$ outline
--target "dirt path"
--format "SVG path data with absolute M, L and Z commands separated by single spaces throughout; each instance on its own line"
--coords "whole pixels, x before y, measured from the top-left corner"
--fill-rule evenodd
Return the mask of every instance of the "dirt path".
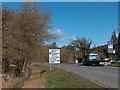
M 45 88 L 45 84 L 44 77 L 42 77 L 35 75 L 36 76 L 31 76 L 28 80 L 22 83 L 22 87 L 20 88 Z
M 26 80 L 25 80 L 18 85 L 16 86 L 19 88 L 45 88 L 45 74 L 47 71 L 47 70 L 35 67 L 32 67 L 32 72 L 30 77 Z M 22 78 L 8 78 L 8 80 L 7 81 L 3 81 L 2 89 L 3 88 L 13 88 L 13 85 L 17 82 L 15 81 L 20 81 L 18 80 Z
M 45 82 L 44 78 L 45 76 L 44 75 L 46 71 L 39 69 L 34 67 L 32 70 L 33 71 L 31 76 L 30 77 L 27 81 L 23 82 L 21 88 L 45 88 Z

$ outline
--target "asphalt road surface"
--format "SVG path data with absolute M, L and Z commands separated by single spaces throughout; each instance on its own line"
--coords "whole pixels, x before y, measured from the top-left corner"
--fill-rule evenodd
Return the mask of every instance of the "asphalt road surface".
M 84 78 L 89 79 L 91 81 L 103 86 L 107 88 L 118 88 L 118 67 L 104 66 L 85 66 L 77 64 L 70 64 L 62 63 L 58 65 L 51 65 L 53 68 L 53 66 L 57 67 L 62 68 L 67 71 L 69 71 L 75 74 L 79 75 Z M 48 65 L 47 63 L 46 65 Z

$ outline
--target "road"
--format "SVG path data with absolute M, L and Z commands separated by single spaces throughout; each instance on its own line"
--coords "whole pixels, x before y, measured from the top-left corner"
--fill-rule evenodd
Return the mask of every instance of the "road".
M 84 78 L 96 83 L 103 86 L 107 88 L 118 88 L 118 67 L 104 66 L 84 66 L 76 64 L 72 64 L 62 63 L 59 65 L 52 65 L 53 68 L 53 66 L 57 67 L 65 69 L 63 70 L 69 71 L 75 74 L 79 75 Z M 48 65 L 47 63 L 46 65 Z

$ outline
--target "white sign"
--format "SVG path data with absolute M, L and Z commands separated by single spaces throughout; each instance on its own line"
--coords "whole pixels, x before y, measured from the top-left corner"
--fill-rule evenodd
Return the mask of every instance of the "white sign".
M 113 48 L 108 48 L 108 53 L 113 53 Z
M 49 49 L 49 63 L 60 63 L 60 49 Z
M 108 48 L 113 48 L 113 45 L 108 45 Z
M 113 54 L 115 54 L 115 50 L 113 50 Z
M 111 40 L 112 41 L 108 41 L 108 53 L 113 53 L 113 41 Z

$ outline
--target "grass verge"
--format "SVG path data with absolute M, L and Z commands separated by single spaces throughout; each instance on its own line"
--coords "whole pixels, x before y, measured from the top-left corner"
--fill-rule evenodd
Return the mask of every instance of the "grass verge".
M 48 88 L 96 88 L 101 87 L 93 83 L 88 80 L 81 78 L 75 75 L 65 71 L 66 70 L 56 68 L 52 68 L 52 71 L 51 69 L 50 71 L 48 66 L 40 65 L 36 65 L 36 66 L 41 68 L 45 68 L 49 71 L 45 74 L 45 87 Z

